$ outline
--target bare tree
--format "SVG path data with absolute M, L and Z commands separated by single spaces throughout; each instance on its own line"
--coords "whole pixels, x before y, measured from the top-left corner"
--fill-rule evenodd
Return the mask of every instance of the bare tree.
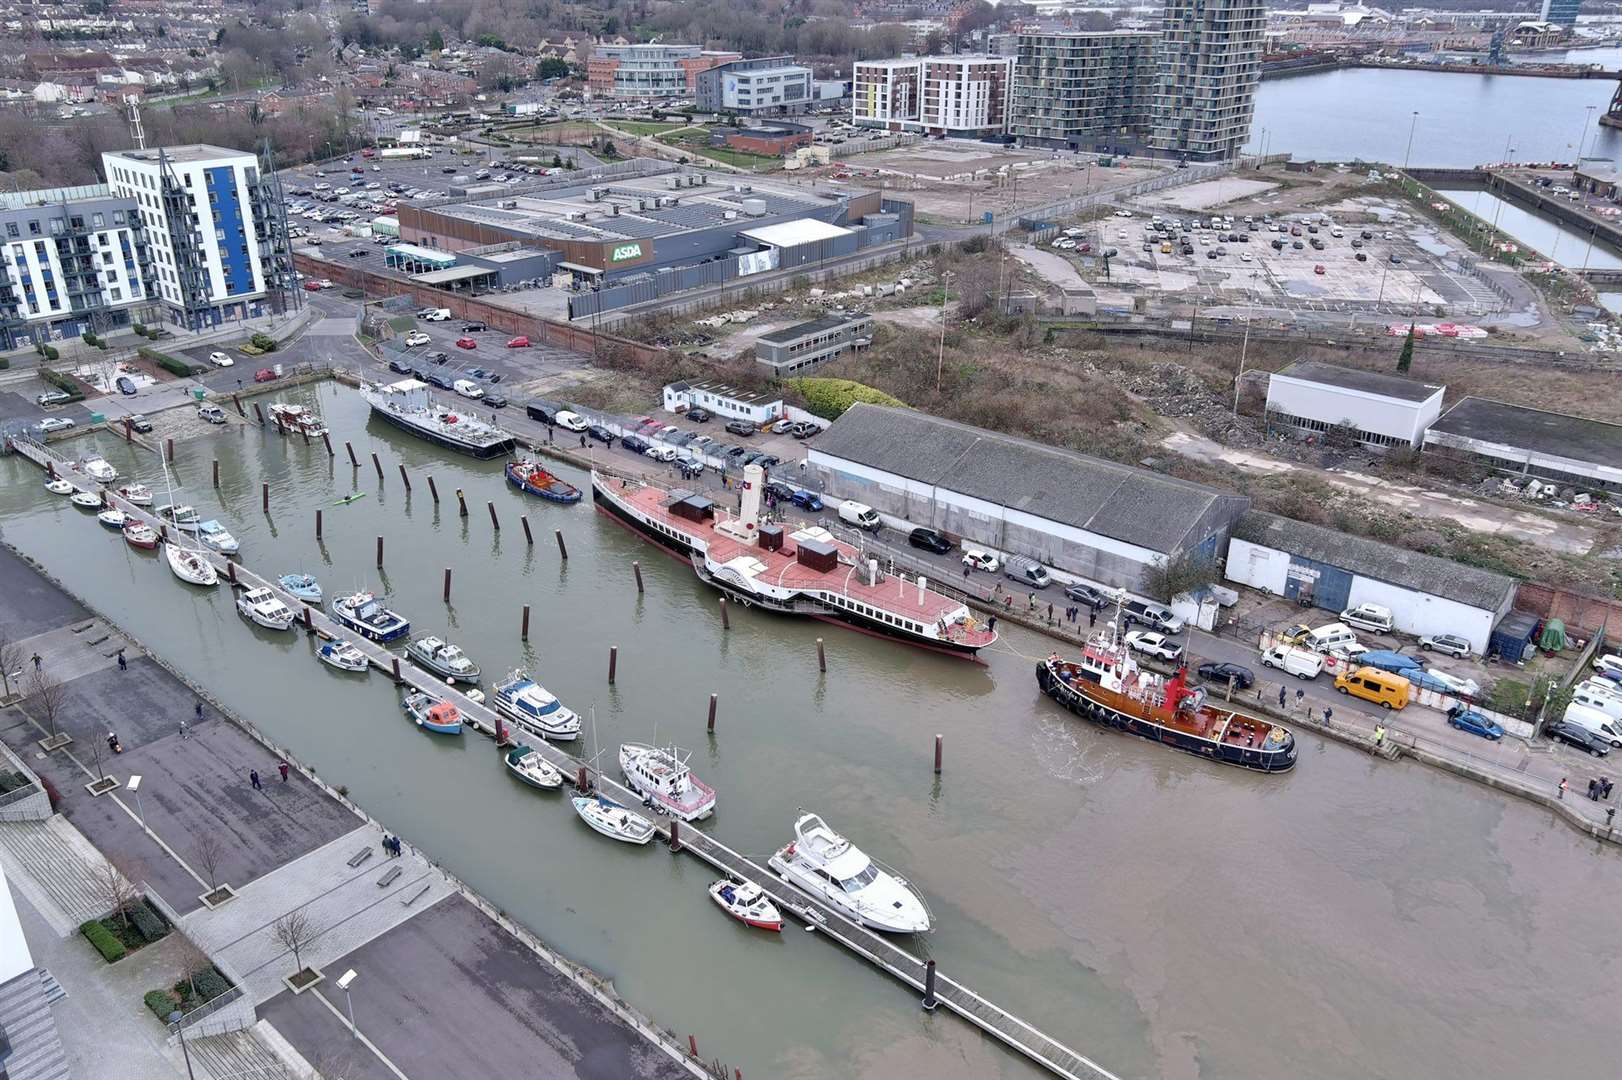
M 42 713 L 52 736 L 57 735 L 57 723 L 65 704 L 66 694 L 65 685 L 41 669 L 36 669 L 31 679 L 30 690 L 30 698 L 35 707 Z
M 3 679 L 5 696 L 9 698 L 13 690 L 9 679 L 14 675 L 20 675 L 23 661 L 23 646 L 12 638 L 9 628 L 0 625 L 0 679 Z
M 193 842 L 194 858 L 208 877 L 211 892 L 218 888 L 217 875 L 220 862 L 224 854 L 224 845 L 215 833 L 206 831 L 193 833 Z
M 99 862 L 91 865 L 89 872 L 91 890 L 98 903 L 103 905 L 111 913 L 116 913 L 125 929 L 129 926 L 129 910 L 139 899 L 140 895 L 129 875 L 111 858 L 105 857 Z
M 273 924 L 273 931 L 277 941 L 295 955 L 295 977 L 305 969 L 301 959 L 301 951 L 315 940 L 317 934 L 305 909 L 301 908 L 290 912 L 279 919 Z
M 198 976 L 208 971 L 213 967 L 213 963 L 205 951 L 189 937 L 182 933 L 174 933 L 175 944 L 171 948 L 191 988 L 193 999 L 199 998 L 196 980 Z

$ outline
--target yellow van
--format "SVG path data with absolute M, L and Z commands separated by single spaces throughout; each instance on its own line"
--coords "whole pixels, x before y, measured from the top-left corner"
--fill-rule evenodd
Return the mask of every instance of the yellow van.
M 1387 709 L 1402 709 L 1408 704 L 1410 695 L 1410 682 L 1402 676 L 1364 665 L 1354 671 L 1342 672 L 1335 680 L 1334 686 L 1340 693 L 1353 695 L 1378 704 Z

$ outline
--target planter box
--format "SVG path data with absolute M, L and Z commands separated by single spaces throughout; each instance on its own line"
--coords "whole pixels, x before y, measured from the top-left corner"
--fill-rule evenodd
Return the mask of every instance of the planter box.
M 204 894 L 199 897 L 200 902 L 210 909 L 216 908 L 234 899 L 237 895 L 229 884 L 223 884 L 212 891 Z
M 73 740 L 71 736 L 65 732 L 59 732 L 58 734 L 39 740 L 38 745 L 42 751 L 49 753 L 72 744 Z
M 320 970 L 309 967 L 305 967 L 293 975 L 284 977 L 283 982 L 295 995 L 300 994 L 316 986 L 324 980 L 324 975 Z
M 93 796 L 100 796 L 119 788 L 120 784 L 116 778 L 110 777 L 104 777 L 83 786 Z

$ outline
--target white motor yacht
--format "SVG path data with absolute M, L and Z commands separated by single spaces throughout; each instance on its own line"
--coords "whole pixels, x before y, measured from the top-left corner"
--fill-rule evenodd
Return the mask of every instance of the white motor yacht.
M 44 487 L 50 492 L 57 495 L 73 495 L 77 490 L 72 483 L 59 477 L 46 480 Z
M 102 506 L 102 499 L 97 493 L 86 491 L 75 491 L 70 497 L 70 502 L 74 505 L 83 509 L 99 510 Z
M 522 671 L 515 671 L 492 689 L 496 709 L 513 720 L 526 732 L 551 741 L 566 741 L 578 738 L 582 729 L 579 715 L 565 706 L 553 695 Z
M 197 527 L 197 538 L 206 546 L 223 554 L 230 555 L 238 553 L 240 544 L 219 521 L 211 519 L 201 522 Z
M 80 463 L 80 469 L 91 479 L 101 483 L 110 483 L 116 480 L 119 474 L 115 468 L 103 458 L 94 455 L 84 458 Z
M 151 489 L 141 484 L 130 484 L 119 488 L 116 493 L 130 503 L 137 506 L 152 506 L 153 498 Z
M 658 809 L 683 821 L 695 821 L 708 817 L 714 810 L 717 797 L 714 789 L 692 775 L 686 755 L 676 748 L 659 748 L 637 743 L 623 743 L 619 749 L 619 764 L 630 788 Z
M 272 630 L 288 630 L 293 626 L 294 613 L 269 588 L 259 587 L 246 590 L 237 597 L 236 604 L 239 613 L 259 625 Z
M 159 518 L 184 531 L 196 533 L 202 521 L 194 508 L 188 505 L 165 504 L 157 509 L 156 514 Z
M 921 897 L 896 873 L 884 867 L 825 824 L 817 814 L 804 814 L 795 822 L 796 839 L 772 855 L 767 863 L 780 877 L 803 892 L 868 927 L 889 933 L 916 933 L 931 930 L 931 916 Z
M 369 667 L 369 659 L 354 643 L 341 639 L 334 639 L 322 645 L 318 652 L 318 658 L 324 663 L 337 669 L 348 672 L 366 672 Z

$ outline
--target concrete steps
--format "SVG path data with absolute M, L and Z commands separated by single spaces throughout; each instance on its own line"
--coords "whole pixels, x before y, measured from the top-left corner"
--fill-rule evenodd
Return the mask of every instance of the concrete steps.
M 282 1062 L 250 1031 L 245 1030 L 222 1035 L 214 1035 L 187 1039 L 187 1046 L 200 1076 L 205 1074 L 215 1080 L 293 1080 L 293 1076 Z
M 102 859 L 90 842 L 59 814 L 43 821 L 0 822 L 0 865 L 4 866 L 8 880 L 23 890 L 56 931 L 64 936 L 73 933 L 82 922 L 105 913 L 106 907 L 94 882 L 94 869 Z
M 67 992 L 47 969 L 41 967 L 37 969 L 41 982 L 47 1004 L 52 1005 L 68 996 Z

